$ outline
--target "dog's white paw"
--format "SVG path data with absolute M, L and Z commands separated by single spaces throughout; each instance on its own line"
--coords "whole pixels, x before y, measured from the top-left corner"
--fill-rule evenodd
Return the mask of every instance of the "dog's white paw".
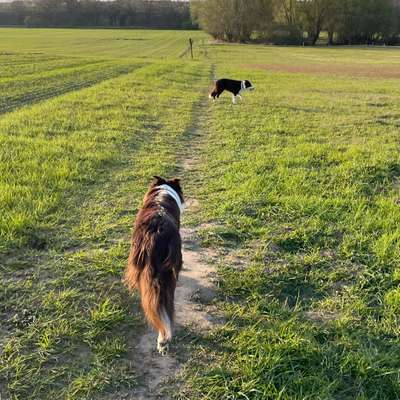
M 169 348 L 169 344 L 168 342 L 164 343 L 157 342 L 157 349 L 160 355 L 165 356 L 167 355 Z

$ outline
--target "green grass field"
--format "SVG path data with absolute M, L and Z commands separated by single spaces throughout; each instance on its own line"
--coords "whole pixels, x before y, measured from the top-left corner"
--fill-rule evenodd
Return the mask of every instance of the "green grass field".
M 227 324 L 218 333 L 207 339 L 198 358 L 214 349 L 215 362 L 212 369 L 206 364 L 189 369 L 188 375 L 193 387 L 187 398 L 216 399 L 397 399 L 400 393 L 399 296 L 400 263 L 399 154 L 400 107 L 398 81 L 379 76 L 364 78 L 335 74 L 287 73 L 282 59 L 282 72 L 243 66 L 240 62 L 218 65 L 218 75 L 251 77 L 258 89 L 233 111 L 227 99 L 213 106 L 213 116 L 207 123 L 207 136 L 200 171 L 204 184 L 198 187 L 198 198 L 202 200 L 202 212 L 196 219 L 197 224 L 207 222 L 216 225 L 203 231 L 204 243 L 231 248 L 237 262 L 221 260 L 219 271 L 221 276 L 221 301 L 218 306 L 225 311 Z M 353 69 L 371 57 L 371 65 L 378 55 L 384 64 L 398 60 L 398 53 L 393 51 L 306 49 L 279 49 L 290 65 L 298 53 L 303 64 L 322 63 L 324 53 L 338 64 L 353 61 Z M 270 64 L 278 49 L 262 50 L 265 64 Z M 242 49 L 241 60 L 253 58 L 254 49 Z M 224 46 L 224 60 L 229 46 Z
M 215 305 L 224 323 L 211 334 L 198 333 L 180 339 L 190 353 L 177 383 L 176 399 L 400 399 L 400 158 L 399 154 L 400 100 L 400 54 L 397 49 L 335 48 L 290 48 L 246 45 L 202 44 L 206 36 L 200 32 L 124 30 L 0 29 L 0 297 L 0 397 L 6 399 L 120 399 L 140 382 L 143 371 L 133 349 L 145 326 L 135 297 L 130 297 L 120 281 L 127 257 L 132 220 L 152 174 L 171 176 L 181 171 L 182 153 L 197 158 L 198 164 L 182 182 L 188 196 L 199 199 L 199 208 L 185 217 L 185 223 L 196 227 L 204 247 L 218 248 L 218 295 Z M 214 70 L 217 76 L 251 80 L 257 89 L 234 106 L 225 94 L 214 104 L 204 101 Z M 195 39 L 195 61 L 180 57 L 190 36 Z M 201 129 L 201 141 L 193 143 L 192 129 Z

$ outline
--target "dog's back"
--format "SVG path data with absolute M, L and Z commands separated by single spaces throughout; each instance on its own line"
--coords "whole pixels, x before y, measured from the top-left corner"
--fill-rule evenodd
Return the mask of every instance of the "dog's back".
M 132 242 L 125 278 L 128 287 L 132 289 L 138 288 L 141 294 L 142 307 L 145 315 L 150 324 L 159 332 L 158 347 L 161 353 L 163 347 L 172 339 L 172 328 L 174 316 L 174 296 L 178 275 L 182 267 L 181 239 L 179 231 L 180 219 L 180 209 L 175 200 L 162 187 L 172 180 L 163 184 L 158 181 L 150 189 L 145 197 L 143 206 L 136 217 Z
M 224 78 L 215 81 L 212 90 L 209 95 L 209 99 L 210 97 L 214 101 L 225 91 L 232 93 L 232 100 L 235 104 L 237 95 L 241 99 L 240 93 L 249 90 L 255 89 L 249 80 L 240 81 L 231 79 Z
M 222 92 L 226 90 L 236 95 L 240 91 L 241 87 L 241 81 L 223 78 L 215 81 L 214 86 L 211 92 L 209 97 L 214 99 L 219 97 Z

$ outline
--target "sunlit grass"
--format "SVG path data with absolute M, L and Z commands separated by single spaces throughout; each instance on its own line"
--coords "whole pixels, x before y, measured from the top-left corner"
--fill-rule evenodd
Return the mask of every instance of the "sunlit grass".
M 122 390 L 132 390 L 142 373 L 135 363 L 134 355 L 138 336 L 143 331 L 143 320 L 135 299 L 130 298 L 120 279 L 126 260 L 131 226 L 137 207 L 152 176 L 156 174 L 172 176 L 177 169 L 179 156 L 192 122 L 193 109 L 208 78 L 208 65 L 169 60 L 145 65 L 121 76 L 5 114 L 0 119 L 0 203 L 3 211 L 0 215 L 1 254 L 0 313 L 2 319 L 0 367 L 0 393 L 18 399 L 94 399 L 104 392 L 109 396 Z M 148 88 L 147 81 L 152 81 L 151 97 Z M 103 74 L 100 62 L 96 74 Z
M 117 398 L 118 393 L 131 393 L 143 373 L 134 353 L 144 323 L 135 299 L 130 299 L 120 280 L 127 256 L 132 220 L 152 174 L 172 176 L 179 170 L 182 154 L 192 155 L 190 137 L 197 119 L 201 130 L 201 146 L 196 142 L 194 158 L 201 161 L 183 179 L 185 193 L 198 199 L 201 206 L 185 218 L 199 230 L 204 245 L 220 247 L 226 256 L 218 259 L 218 314 L 223 326 L 211 335 L 195 332 L 188 364 L 183 368 L 185 387 L 175 391 L 175 397 L 189 399 L 396 399 L 400 390 L 399 343 L 400 277 L 399 92 L 398 79 L 381 76 L 351 76 L 357 66 L 397 68 L 400 56 L 394 49 L 304 48 L 211 44 L 192 61 L 177 58 L 185 50 L 188 36 L 200 41 L 206 37 L 202 32 L 122 30 L 3 30 L 0 42 L 1 80 L 4 96 L 0 127 L 0 339 L 0 396 L 22 399 L 84 399 Z M 257 91 L 243 95 L 244 101 L 233 107 L 226 95 L 208 107 L 196 108 L 211 80 L 210 71 L 214 63 L 217 76 L 251 80 Z M 352 66 L 344 75 L 342 70 L 290 72 L 290 66 Z
M 261 70 L 243 61 L 258 59 L 268 64 L 276 54 L 282 64 L 294 65 L 297 55 L 301 63 L 318 64 L 331 54 L 354 65 L 375 63 L 371 53 L 362 50 L 274 49 L 240 46 L 223 46 L 213 54 L 217 64 L 217 76 L 251 80 L 257 89 L 254 93 L 244 95 L 244 102 L 233 107 L 228 96 L 220 98 L 208 119 L 199 174 L 204 184 L 196 186 L 201 212 L 194 218 L 197 223 L 210 222 L 202 232 L 204 244 L 228 248 L 233 256 L 220 262 L 220 309 L 224 309 L 226 325 L 202 343 L 198 356 L 201 362 L 194 361 L 186 376 L 190 383 L 186 398 L 219 399 L 396 399 L 400 389 L 398 298 L 398 273 L 400 266 L 400 217 L 398 181 L 400 174 L 399 140 L 399 89 L 396 80 L 353 78 L 333 74 L 326 76 Z M 381 63 L 396 61 L 394 51 L 380 52 Z M 212 365 L 207 361 L 211 354 L 216 358 Z
M 63 56 L 94 57 L 104 57 L 125 59 L 134 58 L 176 58 L 187 48 L 189 36 L 198 42 L 208 36 L 201 31 L 161 30 L 121 29 L 32 29 L 10 28 L 2 28 L 0 38 L 0 52 L 14 53 L 18 52 L 31 53 L 44 53 L 48 56 L 53 55 Z

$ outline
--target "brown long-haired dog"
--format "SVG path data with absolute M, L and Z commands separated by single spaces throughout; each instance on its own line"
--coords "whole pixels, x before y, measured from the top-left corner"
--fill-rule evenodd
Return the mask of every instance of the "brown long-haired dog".
M 140 291 L 143 310 L 148 321 L 159 333 L 157 341 L 157 348 L 161 355 L 165 353 L 172 338 L 172 332 L 174 316 L 174 294 L 179 273 L 182 267 L 182 261 L 180 229 L 180 215 L 183 210 L 184 200 L 179 179 L 166 180 L 160 177 L 155 176 L 153 181 L 144 197 L 143 204 L 136 217 L 132 239 L 132 243 L 125 275 L 125 281 L 130 291 L 136 288 Z

